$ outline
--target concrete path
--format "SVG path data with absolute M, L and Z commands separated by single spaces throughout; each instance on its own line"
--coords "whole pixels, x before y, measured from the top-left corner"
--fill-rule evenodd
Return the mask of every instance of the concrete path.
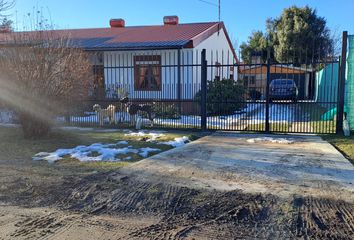
M 171 150 L 144 160 L 130 166 L 127 170 L 134 172 L 143 179 L 159 178 L 163 181 L 167 181 L 181 185 L 204 188 L 223 190 L 241 189 L 248 192 L 256 192 L 276 194 L 281 196 L 298 195 L 307 195 L 341 199 L 348 201 L 354 201 L 354 166 L 332 146 L 317 136 L 245 134 L 218 132 L 212 135 L 205 137 L 183 147 Z

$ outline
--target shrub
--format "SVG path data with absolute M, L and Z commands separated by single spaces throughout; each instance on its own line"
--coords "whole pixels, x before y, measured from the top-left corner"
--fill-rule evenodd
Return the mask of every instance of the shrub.
M 174 104 L 167 104 L 169 105 L 162 103 L 156 103 L 153 105 L 153 109 L 156 118 L 171 119 L 179 119 L 180 117 L 177 106 Z
M 236 81 L 228 79 L 224 79 L 220 80 L 216 79 L 213 81 L 208 81 L 207 86 L 207 114 L 210 115 L 225 115 L 225 114 L 229 115 L 241 110 L 245 107 L 245 90 L 244 86 L 240 85 Z M 201 93 L 200 91 L 195 95 L 195 100 L 200 102 L 201 98 Z
M 36 138 L 45 137 L 55 122 L 55 118 L 58 114 L 62 114 L 66 115 L 81 104 L 82 100 L 88 97 L 89 89 L 92 82 L 91 67 L 87 54 L 81 50 L 71 47 L 69 38 L 62 36 L 56 35 L 50 31 L 42 31 L 29 34 L 17 33 L 8 38 L 8 44 L 0 49 L 0 74 L 1 78 L 0 85 L 0 100 L 3 101 L 16 111 L 19 117 L 19 121 L 22 126 L 25 138 Z
M 252 100 L 260 100 L 262 95 L 262 94 L 261 92 L 254 89 L 253 89 L 249 91 L 249 95 Z

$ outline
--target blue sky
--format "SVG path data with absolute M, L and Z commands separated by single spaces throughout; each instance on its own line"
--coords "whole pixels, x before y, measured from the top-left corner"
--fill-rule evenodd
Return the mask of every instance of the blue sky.
M 161 24 L 163 16 L 168 15 L 178 15 L 182 23 L 210 21 L 217 21 L 218 17 L 217 0 L 100 0 L 16 0 L 15 8 L 10 11 L 12 20 L 18 20 L 17 28 L 21 29 L 24 24 L 28 24 L 28 17 L 25 17 L 28 12 L 32 13 L 34 8 L 42 10 L 46 18 L 50 18 L 57 28 L 80 28 L 107 27 L 110 18 L 124 18 L 127 25 L 152 25 Z M 354 0 L 348 0 L 249 0 L 221 0 L 221 20 L 225 22 L 230 35 L 233 41 L 239 43 L 246 40 L 252 31 L 264 29 L 266 19 L 270 17 L 275 17 L 279 16 L 283 8 L 288 7 L 293 5 L 302 6 L 308 5 L 317 9 L 319 15 L 326 18 L 329 27 L 339 33 L 344 30 L 347 30 L 354 35 Z M 203 3 L 203 1 L 209 2 L 214 4 Z

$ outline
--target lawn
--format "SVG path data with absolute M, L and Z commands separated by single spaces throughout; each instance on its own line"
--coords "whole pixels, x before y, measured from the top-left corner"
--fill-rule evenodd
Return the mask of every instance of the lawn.
M 159 136 L 156 140 L 152 141 L 150 135 L 143 136 L 139 135 L 134 135 L 135 131 L 126 130 L 88 129 L 72 128 L 64 129 L 56 129 L 46 138 L 39 140 L 27 140 L 23 138 L 21 128 L 0 127 L 0 147 L 1 159 L 8 161 L 21 161 L 26 166 L 30 161 L 33 165 L 42 164 L 50 165 L 45 161 L 32 161 L 32 157 L 39 152 L 53 152 L 59 149 L 68 149 L 83 145 L 88 146 L 95 143 L 108 144 L 116 143 L 119 141 L 126 141 L 126 147 L 130 147 L 135 149 L 146 148 L 153 148 L 161 150 L 157 152 L 148 152 L 147 157 L 173 148 L 172 146 L 158 143 L 174 140 L 186 136 L 192 141 L 198 138 L 198 133 L 193 134 L 182 131 L 158 131 L 146 130 L 145 133 L 157 132 Z M 135 153 L 129 153 L 124 156 L 126 160 L 116 161 L 99 161 L 81 162 L 74 158 L 67 156 L 53 164 L 56 168 L 61 167 L 67 169 L 69 168 L 81 171 L 104 170 L 109 170 L 128 165 L 129 163 L 139 161 L 145 157 Z M 98 155 L 94 150 L 92 156 Z
M 350 137 L 346 137 L 339 135 L 326 135 L 322 136 L 322 138 L 330 143 L 334 146 L 346 156 L 354 166 L 354 133 L 353 131 Z

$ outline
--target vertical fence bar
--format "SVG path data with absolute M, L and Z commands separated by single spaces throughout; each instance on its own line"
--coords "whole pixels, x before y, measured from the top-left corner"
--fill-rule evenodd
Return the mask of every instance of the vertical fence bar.
M 201 128 L 204 132 L 207 128 L 207 106 L 206 108 L 207 100 L 207 66 L 206 53 L 206 49 L 203 49 L 201 55 Z
M 341 57 L 340 66 L 338 85 L 338 90 L 337 111 L 337 118 L 336 133 L 342 133 L 343 129 L 343 123 L 344 105 L 345 85 L 346 64 L 347 46 L 347 31 L 344 31 L 342 37 L 342 53 Z
M 178 64 L 177 69 L 177 90 L 178 108 L 178 113 L 180 116 L 182 111 L 181 92 L 182 92 L 181 89 L 181 51 L 182 50 L 178 49 L 177 54 L 178 54 L 177 59 Z
M 269 133 L 268 132 L 270 131 L 269 118 L 270 113 L 269 108 L 270 106 L 269 101 L 270 103 L 269 92 L 269 86 L 271 79 L 270 69 L 271 67 L 270 58 L 268 58 L 267 61 L 267 74 L 266 91 L 266 106 L 265 123 L 265 132 Z

